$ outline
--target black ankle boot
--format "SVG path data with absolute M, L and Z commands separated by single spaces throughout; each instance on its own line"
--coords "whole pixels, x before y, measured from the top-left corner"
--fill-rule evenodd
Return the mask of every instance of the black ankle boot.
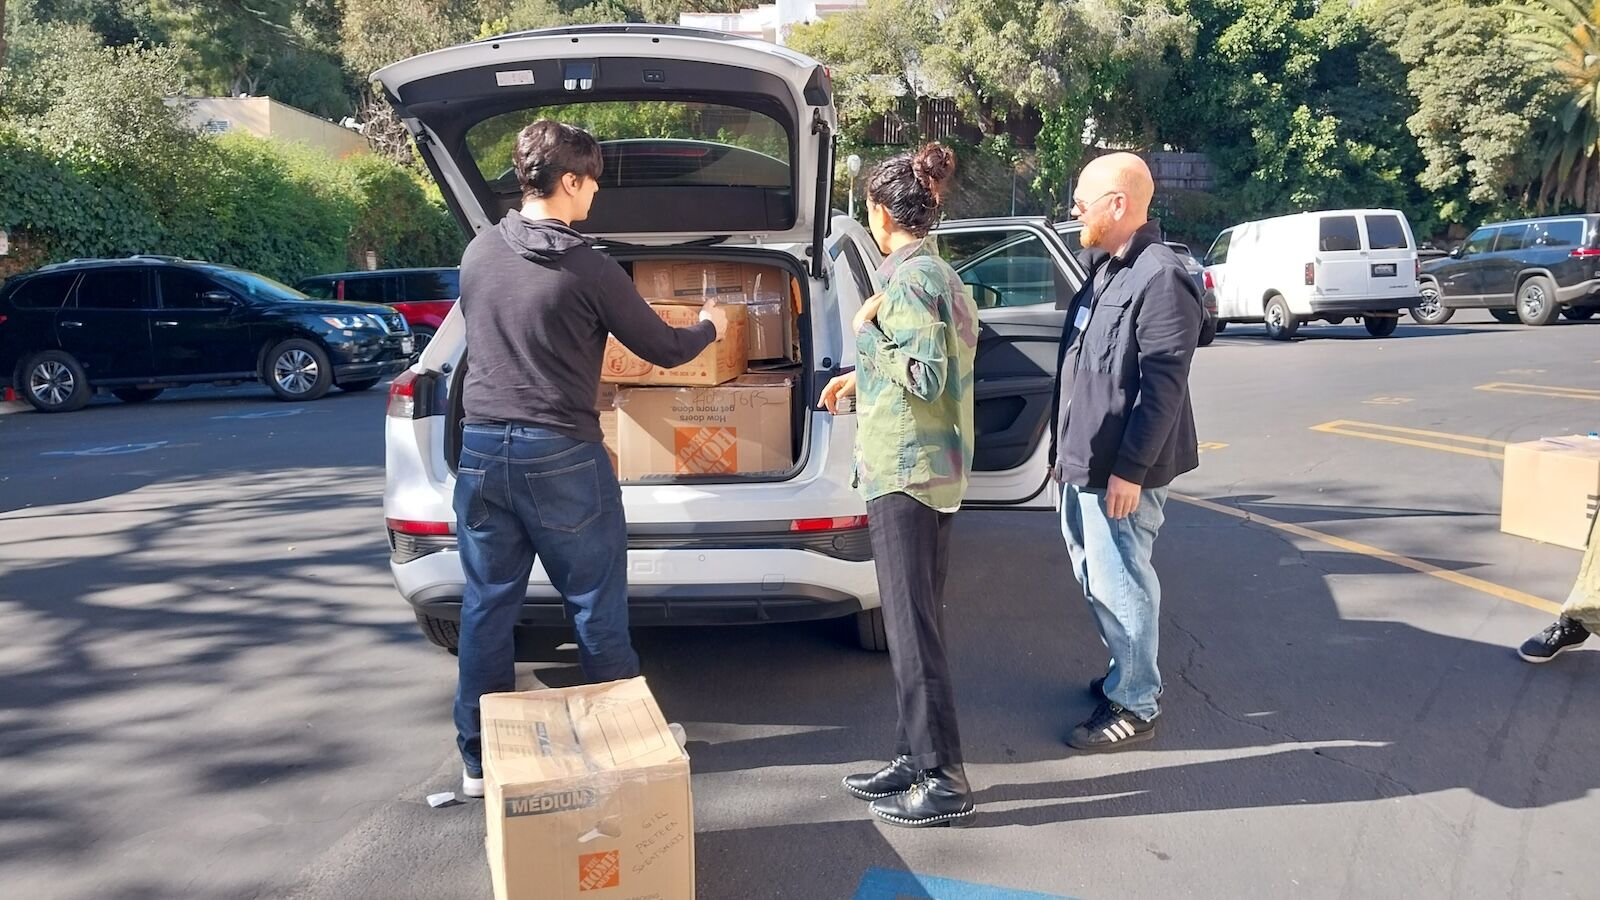
M 890 824 L 905 827 L 963 826 L 972 822 L 975 810 L 971 797 L 971 790 L 961 765 L 949 765 L 923 772 L 923 778 L 905 793 L 874 801 L 870 807 L 873 815 Z
M 842 780 L 847 791 L 859 799 L 871 801 L 893 796 L 909 790 L 922 774 L 905 756 L 898 756 L 876 773 L 849 775 Z

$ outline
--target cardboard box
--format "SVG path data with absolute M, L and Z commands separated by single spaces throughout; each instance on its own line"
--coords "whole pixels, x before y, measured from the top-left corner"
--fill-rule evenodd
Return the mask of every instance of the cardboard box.
M 599 416 L 604 446 L 610 459 L 614 472 L 618 466 L 617 439 L 617 414 L 615 410 L 615 399 L 619 389 L 616 385 L 601 383 L 597 396 L 596 407 Z
M 793 376 L 785 375 L 747 375 L 721 387 L 690 389 L 637 388 L 618 396 L 619 453 L 621 478 L 631 481 L 653 476 L 783 473 L 792 468 L 791 419 Z
M 563 689 L 485 695 L 481 701 L 487 821 L 486 845 L 496 900 L 631 900 L 648 897 L 663 900 L 691 900 L 694 896 L 693 812 L 688 759 L 670 731 L 643 678 Z
M 1575 549 L 1584 549 L 1600 498 L 1600 440 L 1582 436 L 1569 436 L 1509 445 L 1505 452 L 1502 515 L 1502 532 Z
M 655 366 L 628 351 L 614 336 L 608 339 L 602 369 L 602 381 L 614 384 L 709 386 L 725 383 L 745 373 L 748 365 L 747 309 L 741 304 L 730 304 L 727 308 L 729 323 L 725 336 L 715 342 L 697 357 L 686 364 L 669 369 Z M 698 320 L 702 305 L 699 301 L 650 300 L 650 305 L 666 323 L 678 328 L 693 326 Z
M 746 293 L 745 283 L 746 267 L 736 262 L 650 261 L 634 262 L 634 281 L 641 294 L 648 298 L 674 298 L 695 299 Z

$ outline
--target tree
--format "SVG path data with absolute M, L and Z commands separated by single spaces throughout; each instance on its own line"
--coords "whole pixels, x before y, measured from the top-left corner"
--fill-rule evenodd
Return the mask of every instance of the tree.
M 1600 4 L 1581 4 L 1572 0 L 1530 0 L 1529 5 L 1510 7 L 1511 18 L 1521 29 L 1512 39 L 1525 58 L 1553 75 L 1562 99 L 1556 118 L 1544 127 L 1539 149 L 1540 173 L 1536 207 L 1542 212 L 1546 205 L 1574 205 L 1589 210 L 1600 210 Z

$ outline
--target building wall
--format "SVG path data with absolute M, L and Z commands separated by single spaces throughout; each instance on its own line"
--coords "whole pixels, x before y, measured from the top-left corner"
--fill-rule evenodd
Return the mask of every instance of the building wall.
M 293 143 L 301 143 L 324 151 L 338 159 L 371 150 L 364 137 L 358 133 L 267 97 L 238 97 L 234 98 L 199 98 L 191 101 L 190 122 L 196 129 L 210 133 L 224 133 L 237 130 L 261 137 Z

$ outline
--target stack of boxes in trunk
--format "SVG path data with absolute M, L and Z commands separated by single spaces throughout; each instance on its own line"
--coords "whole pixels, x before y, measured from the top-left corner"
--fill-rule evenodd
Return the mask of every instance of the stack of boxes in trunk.
M 783 473 L 793 466 L 791 407 L 798 378 L 795 321 L 800 298 L 789 274 L 775 267 L 727 262 L 641 261 L 633 264 L 635 284 L 663 321 L 678 328 L 694 325 L 707 298 L 723 302 L 730 321 L 726 334 L 694 360 L 672 369 L 659 368 L 635 356 L 613 337 L 608 341 L 602 372 L 603 383 L 597 402 L 607 445 L 622 481 L 661 477 Z

